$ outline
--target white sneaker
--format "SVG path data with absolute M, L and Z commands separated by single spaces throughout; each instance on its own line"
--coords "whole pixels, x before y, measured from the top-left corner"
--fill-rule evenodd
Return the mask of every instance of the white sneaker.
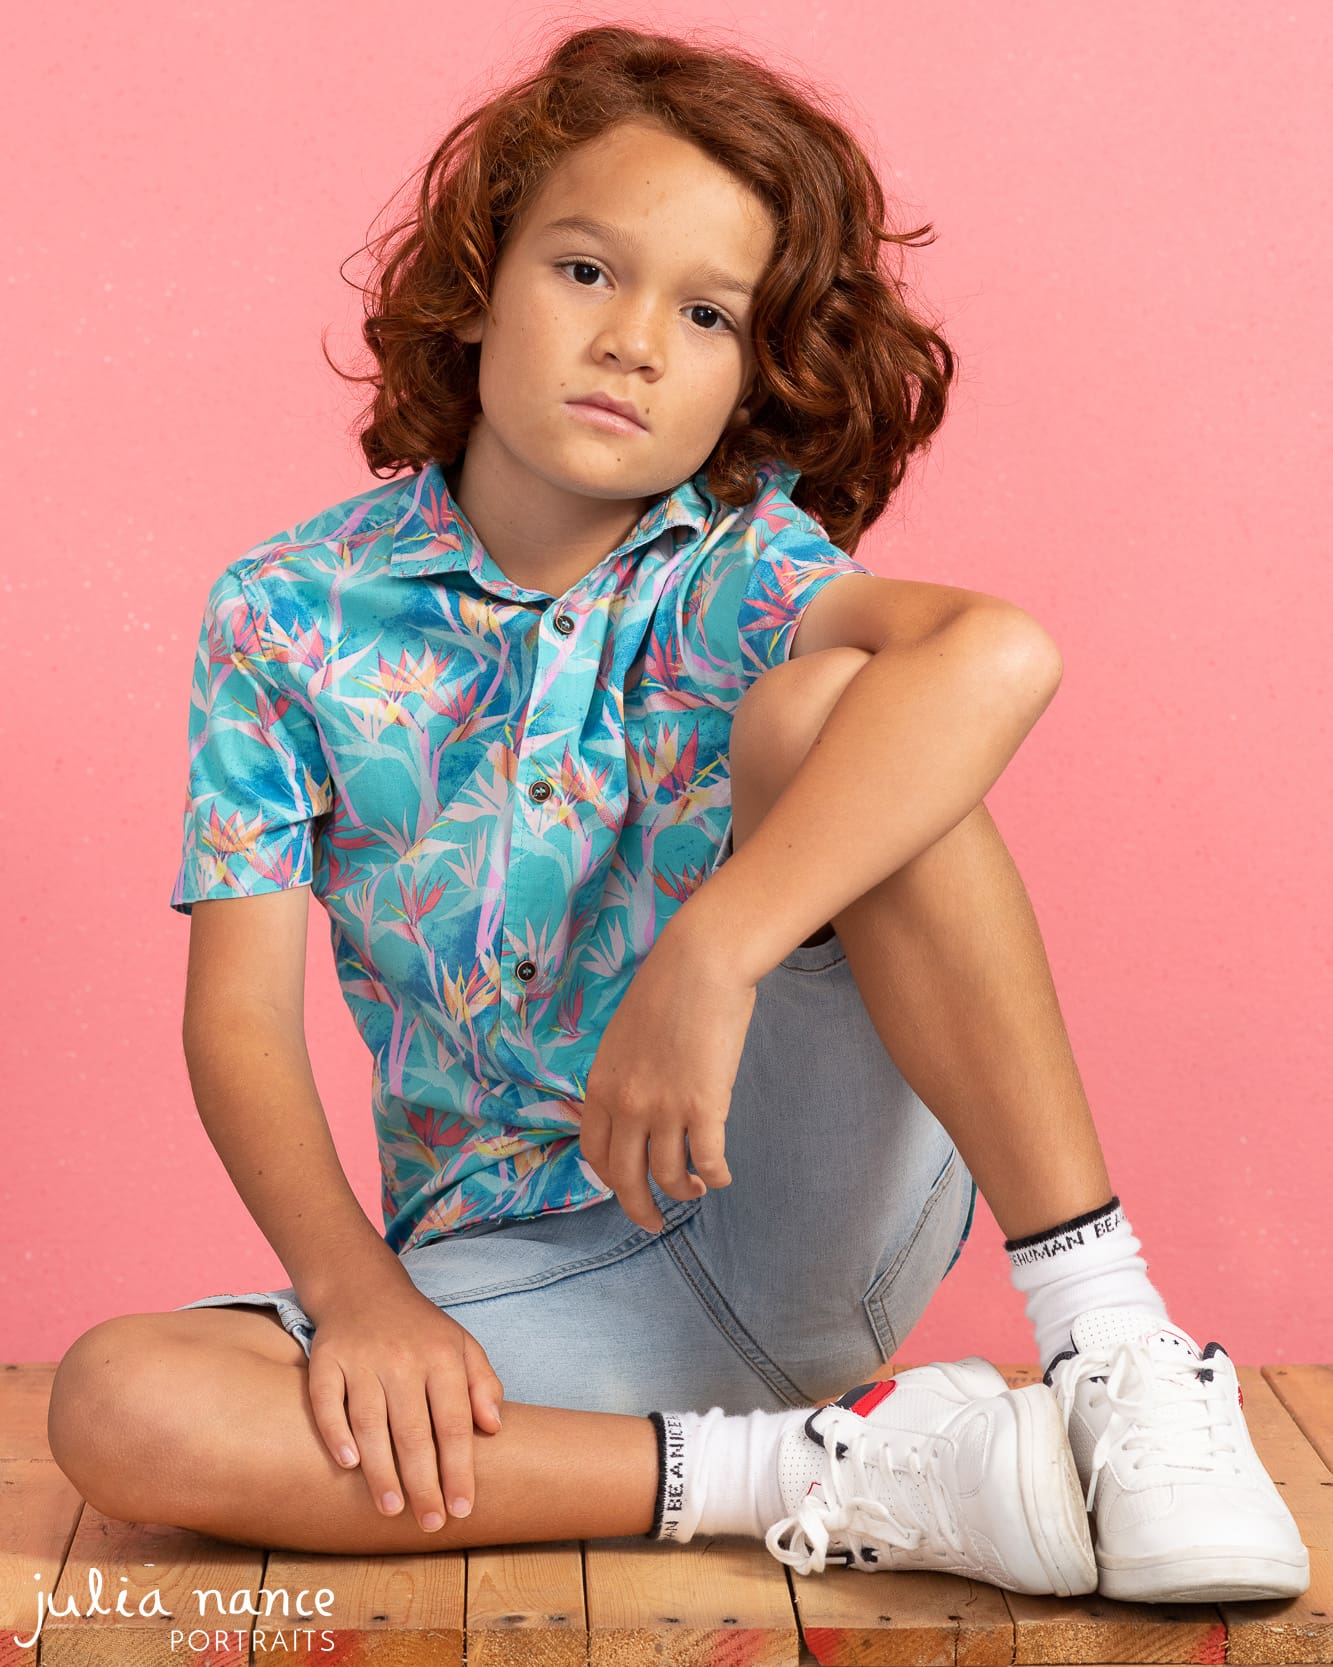
M 769 1527 L 764 1540 L 772 1555 L 804 1575 L 837 1561 L 863 1571 L 924 1569 L 978 1578 L 1014 1592 L 1068 1596 L 1094 1591 L 1097 1577 L 1081 1489 L 1054 1395 L 1043 1383 L 1011 1391 L 995 1367 L 978 1356 L 916 1367 L 881 1382 L 860 1384 L 790 1428 L 780 1445 L 781 1493 L 790 1515 Z
M 1201 1349 L 1188 1334 L 1147 1310 L 1110 1308 L 1087 1311 L 1072 1324 L 1071 1349 L 1053 1359 L 1044 1376 L 1056 1394 L 1094 1522 L 1100 1593 L 1120 1600 L 1207 1601 L 1298 1596 L 1309 1587 L 1309 1557 L 1296 1523 L 1253 1447 L 1242 1410 L 1243 1398 L 1233 1362 L 1217 1341 Z

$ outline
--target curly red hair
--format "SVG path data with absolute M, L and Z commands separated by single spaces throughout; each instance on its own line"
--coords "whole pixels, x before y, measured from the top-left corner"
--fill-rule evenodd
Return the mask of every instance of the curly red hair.
M 956 354 L 908 305 L 901 278 L 883 271 L 881 244 L 914 245 L 931 227 L 900 234 L 886 227 L 884 192 L 860 146 L 839 122 L 816 106 L 817 93 L 798 88 L 746 53 L 618 25 L 579 28 L 555 46 L 540 69 L 472 111 L 451 128 L 425 165 L 415 211 L 374 242 L 390 247 L 369 290 L 362 333 L 377 370 L 343 380 L 374 384 L 374 397 L 358 418 L 360 446 L 375 476 L 457 460 L 478 411 L 478 345 L 459 341 L 452 327 L 488 307 L 493 275 L 505 236 L 561 157 L 621 120 L 648 117 L 698 146 L 747 184 L 773 215 L 777 231 L 773 256 L 754 297 L 751 329 L 758 374 L 746 427 L 726 429 L 706 462 L 706 485 L 721 502 L 741 508 L 754 498 L 756 465 L 775 456 L 802 471 L 792 496 L 849 555 L 898 487 L 912 452 L 926 444 L 943 419 Z

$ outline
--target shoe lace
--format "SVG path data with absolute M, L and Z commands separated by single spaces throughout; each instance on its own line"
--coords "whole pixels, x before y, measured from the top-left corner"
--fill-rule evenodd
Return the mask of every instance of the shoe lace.
M 1088 1378 L 1105 1376 L 1104 1395 L 1111 1408 L 1110 1420 L 1093 1448 L 1085 1507 L 1091 1512 L 1101 1470 L 1113 1449 L 1134 1453 L 1130 1468 L 1141 1472 L 1147 1465 L 1214 1474 L 1238 1469 L 1238 1449 L 1234 1441 L 1233 1405 L 1236 1389 L 1230 1373 L 1219 1367 L 1224 1356 L 1211 1356 L 1207 1362 L 1162 1361 L 1153 1357 L 1144 1339 L 1120 1342 L 1105 1354 L 1084 1353 L 1062 1363 L 1056 1374 L 1055 1385 L 1067 1434 L 1078 1384 Z
M 912 1552 L 932 1536 L 946 1544 L 958 1560 L 965 1556 L 965 1546 L 934 1458 L 947 1439 L 924 1436 L 900 1459 L 890 1451 L 894 1439 L 902 1441 L 902 1431 L 879 1430 L 851 1411 L 829 1417 L 821 1426 L 828 1458 L 822 1501 L 808 1494 L 794 1513 L 769 1527 L 764 1540 L 773 1556 L 804 1574 L 822 1572 L 831 1555 L 830 1544 L 835 1537 L 845 1539 L 849 1548 L 841 1560 L 849 1564 L 863 1555 L 867 1538 L 873 1546 L 895 1546 Z M 923 1511 L 911 1480 L 923 1481 L 934 1512 Z M 779 1544 L 788 1531 L 792 1534 L 789 1548 Z M 890 1493 L 890 1501 L 875 1497 L 874 1490 Z M 922 1447 L 930 1462 L 922 1463 Z

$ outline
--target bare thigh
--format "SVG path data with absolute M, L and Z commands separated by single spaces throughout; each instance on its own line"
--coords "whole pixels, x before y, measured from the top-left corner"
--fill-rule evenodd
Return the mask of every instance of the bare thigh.
M 307 1365 L 303 1348 L 284 1327 L 275 1310 L 252 1307 L 218 1307 L 214 1309 L 169 1309 L 163 1314 L 123 1314 L 96 1326 L 79 1338 L 75 1348 L 94 1335 L 121 1332 L 128 1341 L 132 1332 L 143 1340 L 144 1349 L 152 1349 L 154 1343 L 178 1345 L 184 1349 L 216 1350 L 225 1356 L 244 1348 L 266 1360 L 276 1360 L 286 1365 Z
M 221 1306 L 133 1316 L 161 1325 L 162 1335 L 168 1339 L 228 1350 L 247 1348 L 266 1359 L 294 1365 L 307 1366 L 307 1358 L 300 1344 L 283 1326 L 275 1309 L 256 1306 Z M 180 1322 L 201 1321 L 195 1325 Z

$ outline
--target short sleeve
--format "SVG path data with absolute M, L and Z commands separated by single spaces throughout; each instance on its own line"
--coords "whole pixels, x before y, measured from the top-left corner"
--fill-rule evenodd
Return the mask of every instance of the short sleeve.
M 810 517 L 800 517 L 807 525 L 794 524 L 783 528 L 754 554 L 740 601 L 738 623 L 741 663 L 751 680 L 789 658 L 791 643 L 805 607 L 824 585 L 842 574 L 868 574 L 871 570 L 830 543 Z
M 195 901 L 253 895 L 311 884 L 314 864 L 313 822 L 333 804 L 333 785 L 315 721 L 284 682 L 284 666 L 269 656 L 236 563 L 216 580 L 207 598 L 194 667 L 188 725 L 189 764 L 181 863 L 170 899 L 171 908 L 188 915 Z

